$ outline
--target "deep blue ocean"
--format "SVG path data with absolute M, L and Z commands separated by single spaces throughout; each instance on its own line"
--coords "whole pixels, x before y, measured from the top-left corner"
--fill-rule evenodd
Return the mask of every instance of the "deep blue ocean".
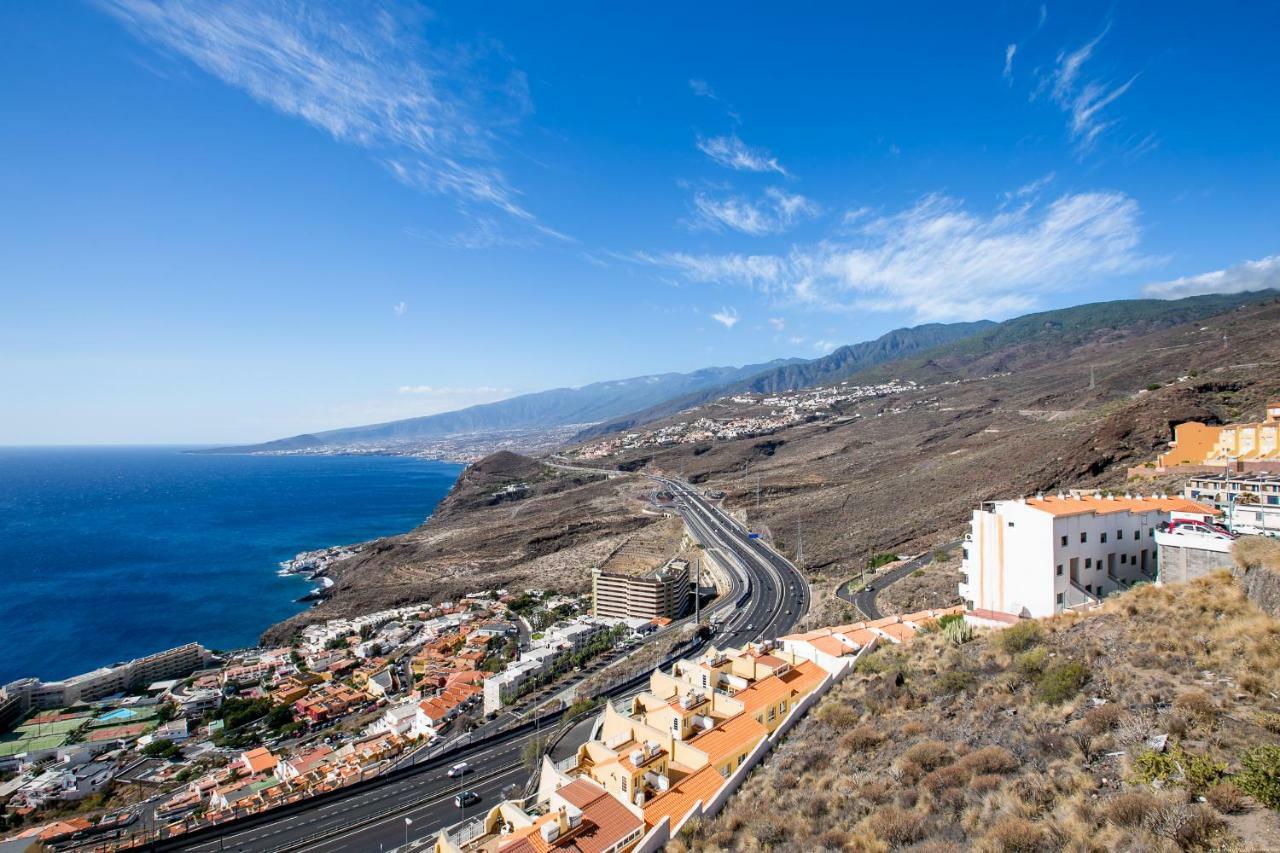
M 195 640 L 219 650 L 251 645 L 265 628 L 307 607 L 294 601 L 315 585 L 301 578 L 277 576 L 278 563 L 303 551 L 406 531 L 427 518 L 461 472 L 461 465 L 402 457 L 356 456 L 304 456 L 276 457 L 192 454 L 173 447 L 0 448 L 0 684 L 29 674 L 52 680 Z

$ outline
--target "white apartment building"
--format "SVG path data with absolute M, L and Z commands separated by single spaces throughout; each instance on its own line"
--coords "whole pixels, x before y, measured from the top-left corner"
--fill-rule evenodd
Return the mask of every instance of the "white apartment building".
M 968 610 L 979 609 L 1039 618 L 1098 601 L 1101 597 L 1140 581 L 1158 581 L 1156 530 L 1161 523 L 1178 518 L 1205 520 L 1218 514 L 1214 508 L 1183 497 L 1104 496 L 1098 495 L 1059 495 L 990 502 L 974 512 L 966 540 L 959 593 Z

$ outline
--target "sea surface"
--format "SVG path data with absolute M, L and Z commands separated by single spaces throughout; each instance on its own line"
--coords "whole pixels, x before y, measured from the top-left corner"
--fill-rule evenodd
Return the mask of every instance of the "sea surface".
M 28 674 L 51 680 L 194 641 L 219 650 L 253 645 L 263 629 L 307 607 L 295 601 L 316 583 L 278 575 L 278 564 L 299 552 L 407 531 L 427 518 L 456 479 L 463 466 L 437 461 L 381 456 L 255 456 L 194 454 L 177 447 L 0 448 L 0 684 Z

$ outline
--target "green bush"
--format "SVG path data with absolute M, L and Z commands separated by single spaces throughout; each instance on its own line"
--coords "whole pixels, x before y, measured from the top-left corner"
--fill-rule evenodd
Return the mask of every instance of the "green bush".
M 1043 630 L 1038 622 L 1031 620 L 1022 620 L 1009 628 L 1005 629 L 998 634 L 998 643 L 1000 647 L 1006 654 L 1012 655 L 1022 652 L 1039 643 L 1043 638 Z
M 960 693 L 971 687 L 975 681 L 974 673 L 961 669 L 952 669 L 941 673 L 936 680 L 937 688 L 944 693 Z
M 1049 654 L 1048 649 L 1041 647 L 1037 647 L 1016 656 L 1013 663 L 1014 669 L 1020 677 L 1026 681 L 1035 681 L 1040 677 Z
M 1280 746 L 1262 746 L 1248 751 L 1241 759 L 1243 770 L 1233 779 L 1237 785 L 1269 808 L 1280 810 Z
M 960 613 L 950 613 L 944 615 L 937 620 L 937 624 L 940 629 L 957 622 L 964 622 L 964 615 Z
M 1199 754 L 1183 753 L 1179 749 L 1179 756 L 1186 785 L 1193 793 L 1200 793 L 1218 783 L 1225 775 L 1227 768 L 1226 762 L 1219 761 L 1206 754 Z
M 1083 662 L 1076 660 L 1059 660 L 1049 665 L 1044 671 L 1037 686 L 1037 694 L 1040 700 L 1048 704 L 1056 704 L 1073 697 L 1088 680 L 1090 674 L 1088 668 Z
M 896 561 L 898 555 L 891 553 L 878 553 L 867 559 L 866 568 L 873 570 Z
M 972 640 L 974 636 L 974 631 L 971 625 L 962 620 L 961 621 L 949 623 L 943 627 L 942 632 L 948 641 L 957 646 L 962 645 Z

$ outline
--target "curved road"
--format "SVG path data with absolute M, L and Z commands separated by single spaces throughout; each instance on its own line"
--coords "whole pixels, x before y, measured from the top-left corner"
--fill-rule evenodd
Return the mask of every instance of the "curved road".
M 391 850 L 407 841 L 434 837 L 439 830 L 491 807 L 513 786 L 523 787 L 530 775 L 522 760 L 525 745 L 549 729 L 536 732 L 523 729 L 481 745 L 464 743 L 395 777 L 339 791 L 314 803 L 275 815 L 269 812 L 255 819 L 236 821 L 155 844 L 155 849 L 206 852 L 230 850 L 263 853 L 290 851 Z M 731 574 L 731 590 L 702 615 L 714 618 L 726 611 L 710 641 L 724 646 L 785 634 L 809 608 L 809 585 L 791 563 L 758 540 L 749 538 L 749 532 L 687 483 L 669 478 L 656 478 L 668 489 L 695 539 L 724 563 Z M 578 726 L 556 747 L 559 755 L 587 740 L 591 728 Z M 481 794 L 482 801 L 465 812 L 454 805 L 453 796 L 463 787 Z M 447 766 L 465 757 L 473 771 L 462 780 L 447 777 Z M 645 684 L 630 684 L 611 693 L 614 699 L 639 693 Z
M 877 596 L 887 587 L 933 561 L 933 554 L 936 549 L 931 550 L 908 561 L 901 566 L 872 575 L 870 587 L 865 586 L 855 591 L 851 588 L 857 581 L 851 579 L 840 586 L 837 591 L 838 597 L 854 605 L 867 620 L 882 619 L 884 615 L 879 609 L 876 603 Z M 940 546 L 946 550 L 962 543 L 959 541 Z

